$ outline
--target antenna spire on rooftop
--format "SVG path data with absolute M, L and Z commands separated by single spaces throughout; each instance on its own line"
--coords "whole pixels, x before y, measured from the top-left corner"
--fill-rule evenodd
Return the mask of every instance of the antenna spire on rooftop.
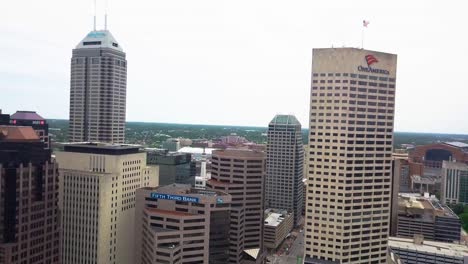
M 105 14 L 104 29 L 107 30 L 107 21 L 108 5 L 108 1 L 106 0 L 105 3 Z
M 96 31 L 96 13 L 97 11 L 96 8 L 97 10 L 96 5 L 96 0 L 94 0 L 94 17 L 93 30 Z

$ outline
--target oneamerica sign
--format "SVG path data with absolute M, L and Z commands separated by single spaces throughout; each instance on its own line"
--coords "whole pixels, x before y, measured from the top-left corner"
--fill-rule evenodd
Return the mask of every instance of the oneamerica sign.
M 373 73 L 389 75 L 391 73 L 387 70 L 379 69 L 369 67 L 359 66 L 358 67 L 358 71 L 369 72 Z
M 199 198 L 195 197 L 185 196 L 174 195 L 157 193 L 151 193 L 151 198 L 161 199 L 166 200 L 170 200 L 186 202 L 199 203 Z

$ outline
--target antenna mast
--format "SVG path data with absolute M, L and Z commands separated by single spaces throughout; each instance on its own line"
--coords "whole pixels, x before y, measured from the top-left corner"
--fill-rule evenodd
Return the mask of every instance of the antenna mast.
M 105 5 L 105 19 L 104 23 L 105 21 L 104 29 L 107 30 L 107 19 L 108 1 L 106 0 Z
M 94 0 L 94 28 L 93 26 L 95 32 L 96 30 L 96 11 L 97 13 L 96 8 L 97 10 L 96 5 L 96 0 Z

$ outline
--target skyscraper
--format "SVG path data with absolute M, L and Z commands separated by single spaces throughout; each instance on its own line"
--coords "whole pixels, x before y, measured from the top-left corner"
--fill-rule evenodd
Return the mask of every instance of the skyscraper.
M 135 190 L 141 187 L 157 186 L 157 178 L 154 169 L 146 166 L 146 153 L 139 150 L 139 146 L 133 146 L 113 144 L 98 144 L 89 143 L 65 145 L 63 152 L 56 152 L 56 158 L 60 165 L 60 204 L 63 234 L 62 243 L 62 263 L 107 263 L 111 264 L 126 263 L 133 263 L 134 257 L 133 245 L 135 205 Z
M 69 137 L 69 142 L 98 142 L 123 143 L 125 139 L 126 86 L 127 63 L 122 48 L 108 30 L 92 31 L 75 47 L 71 61 Z
M 207 181 L 206 186 L 212 189 L 226 192 L 232 196 L 231 211 L 230 234 L 229 263 L 242 263 L 249 257 L 254 258 L 253 263 L 262 263 L 264 251 L 263 250 L 263 213 L 264 215 L 263 202 L 264 197 L 263 191 L 265 172 L 265 154 L 262 152 L 246 150 L 228 149 L 226 150 L 215 150 L 212 154 L 212 160 L 211 179 Z
M 37 134 L 31 127 L 21 126 L 0 126 L 0 263 L 60 263 L 59 252 L 60 231 L 58 205 L 58 193 L 59 177 L 57 164 L 51 159 L 50 150 L 46 149 Z
M 303 203 L 303 173 L 304 149 L 302 139 L 301 125 L 294 115 L 276 115 L 269 124 L 268 129 L 267 158 L 267 170 L 265 194 L 266 207 L 271 208 L 284 209 L 294 213 L 294 224 L 298 225 L 301 218 Z
M 311 100 L 310 106 L 309 163 L 306 209 L 305 263 L 386 263 L 387 241 L 389 231 L 393 128 L 397 55 L 354 48 L 313 49 Z

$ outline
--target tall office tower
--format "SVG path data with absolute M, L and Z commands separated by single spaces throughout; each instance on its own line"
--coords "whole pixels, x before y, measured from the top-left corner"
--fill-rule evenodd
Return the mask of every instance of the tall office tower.
M 313 49 L 310 120 L 308 176 L 305 245 L 305 263 L 386 263 L 387 241 L 389 231 L 393 128 L 395 92 L 396 64 L 397 55 L 353 48 Z
M 126 84 L 127 64 L 123 50 L 108 30 L 91 31 L 76 47 L 73 51 L 71 62 L 69 137 L 69 142 L 95 142 L 124 143 L 125 137 L 126 91 Z
M 442 177 L 441 200 L 443 204 L 456 204 L 461 203 L 465 205 L 468 205 L 468 165 L 463 162 L 447 161 L 443 161 L 442 168 L 443 172 Z
M 60 233 L 58 206 L 58 171 L 57 164 L 52 160 L 50 151 L 44 148 L 44 144 L 31 127 L 19 126 L 0 126 L 0 263 L 60 263 L 59 251 Z
M 133 245 L 135 202 L 135 190 L 141 187 L 157 186 L 157 179 L 154 169 L 146 166 L 146 153 L 142 151 L 136 146 L 112 144 L 100 144 L 86 143 L 65 145 L 63 152 L 56 152 L 56 158 L 60 165 L 60 204 L 63 235 L 61 248 L 62 256 L 62 263 L 133 263 L 134 257 Z
M 195 189 L 191 185 L 177 184 L 166 185 L 168 186 L 139 188 L 137 194 L 135 221 L 136 225 L 135 234 L 135 245 L 136 259 L 133 263 L 165 263 L 169 264 L 184 263 L 225 264 L 229 256 L 230 207 L 231 196 L 225 192 L 208 189 Z
M 268 129 L 267 158 L 266 166 L 267 170 L 266 176 L 265 201 L 267 208 L 273 208 L 284 209 L 294 213 L 294 225 L 300 224 L 303 204 L 303 176 L 304 150 L 302 138 L 301 125 L 294 115 L 276 115 L 269 124 Z
M 246 150 L 228 149 L 226 150 L 216 150 L 212 152 L 211 179 L 207 181 L 206 186 L 215 190 L 224 191 L 232 196 L 230 232 L 230 242 L 229 263 L 244 263 L 251 260 L 255 263 L 261 263 L 264 257 L 263 244 L 263 213 L 265 165 L 265 154 L 261 152 Z

